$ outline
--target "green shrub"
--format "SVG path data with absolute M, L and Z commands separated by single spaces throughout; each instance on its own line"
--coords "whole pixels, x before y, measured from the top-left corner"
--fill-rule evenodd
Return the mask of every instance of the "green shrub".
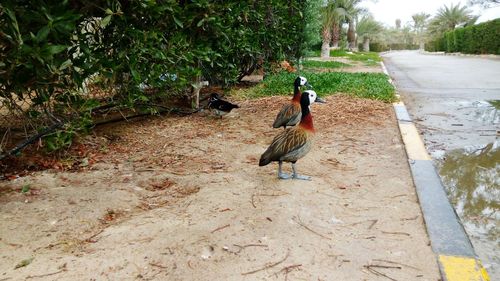
M 490 21 L 471 26 L 456 29 L 445 33 L 441 36 L 426 44 L 426 50 L 431 51 L 436 51 L 457 52 L 473 54 L 500 54 L 500 19 L 497 19 Z

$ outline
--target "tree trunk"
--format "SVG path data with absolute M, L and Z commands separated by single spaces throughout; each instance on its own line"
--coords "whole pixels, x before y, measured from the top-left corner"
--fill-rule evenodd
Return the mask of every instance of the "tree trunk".
M 351 19 L 348 23 L 347 42 L 348 40 L 348 49 L 351 51 L 355 50 L 355 34 L 354 23 Z
M 365 37 L 363 41 L 363 51 L 365 52 L 369 52 L 370 50 L 369 43 L 370 45 L 370 39 L 367 37 Z
M 425 44 L 423 40 L 420 40 L 419 44 L 419 48 L 420 50 L 424 50 L 425 48 Z
M 328 27 L 324 27 L 322 31 L 322 41 L 321 54 L 321 58 L 329 58 L 330 56 L 330 49 L 331 33 L 329 28 Z
M 322 44 L 321 51 L 321 58 L 329 58 L 330 56 L 330 52 L 329 41 L 326 41 L 324 39 Z
M 340 26 L 338 22 L 332 25 L 332 47 L 335 49 L 339 49 L 340 33 Z

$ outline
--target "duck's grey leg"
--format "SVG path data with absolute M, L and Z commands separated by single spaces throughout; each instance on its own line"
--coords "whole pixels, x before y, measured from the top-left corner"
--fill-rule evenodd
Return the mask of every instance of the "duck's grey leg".
M 293 179 L 306 180 L 311 180 L 312 178 L 310 176 L 300 175 L 296 173 L 295 163 L 292 163 L 292 172 L 293 170 L 292 177 Z
M 291 176 L 287 174 L 282 172 L 282 161 L 279 161 L 278 176 L 279 179 L 290 179 L 291 177 Z

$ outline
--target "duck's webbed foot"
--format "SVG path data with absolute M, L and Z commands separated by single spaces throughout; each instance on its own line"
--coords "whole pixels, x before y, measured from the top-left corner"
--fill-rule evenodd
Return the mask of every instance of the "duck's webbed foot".
M 306 180 L 310 180 L 308 181 L 312 180 L 312 177 L 304 175 L 297 174 L 296 171 L 295 167 L 295 163 L 292 163 L 292 172 L 293 170 L 292 177 L 293 179 Z

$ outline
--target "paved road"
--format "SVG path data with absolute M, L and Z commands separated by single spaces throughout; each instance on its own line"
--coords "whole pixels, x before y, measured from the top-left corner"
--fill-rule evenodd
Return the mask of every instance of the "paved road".
M 416 51 L 398 51 L 383 55 L 386 66 L 398 89 L 411 115 L 424 139 L 427 148 L 440 167 L 439 172 L 449 197 L 461 219 L 478 255 L 485 265 L 493 280 L 500 280 L 500 234 L 498 230 L 500 219 L 498 208 L 500 184 L 500 110 L 496 110 L 488 101 L 500 101 L 500 58 L 486 58 L 422 54 Z
M 500 100 L 500 59 L 422 54 L 417 51 L 399 51 L 386 53 L 383 57 L 390 74 L 393 78 L 412 116 L 423 135 L 428 149 L 431 153 L 450 149 L 494 142 L 498 135 L 497 131 L 500 130 L 500 116 L 487 100 Z

